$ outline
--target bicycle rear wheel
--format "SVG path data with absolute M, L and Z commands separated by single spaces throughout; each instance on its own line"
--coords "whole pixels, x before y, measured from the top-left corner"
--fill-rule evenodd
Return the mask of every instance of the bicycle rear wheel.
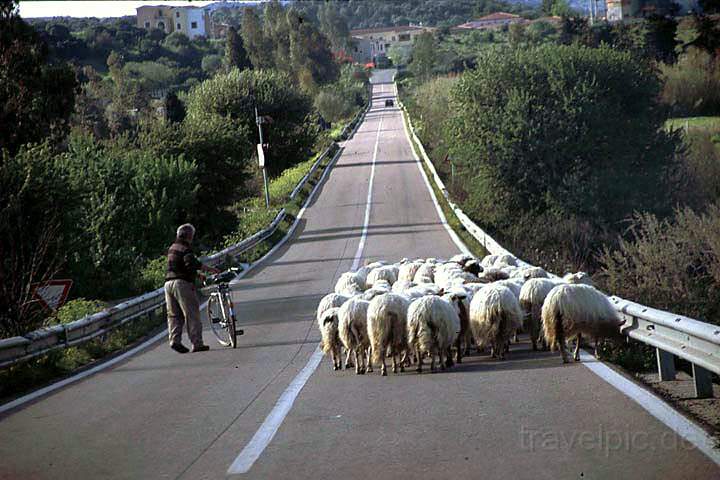
M 211 329 L 217 340 L 223 346 L 234 346 L 235 342 L 234 330 L 234 325 L 230 318 L 229 312 L 226 305 L 221 301 L 221 297 L 217 293 L 213 293 L 208 300 L 207 307 L 207 314 Z
M 226 307 L 225 311 L 227 315 L 227 330 L 231 348 L 237 348 L 237 337 L 236 330 L 235 317 L 230 298 L 226 298 Z

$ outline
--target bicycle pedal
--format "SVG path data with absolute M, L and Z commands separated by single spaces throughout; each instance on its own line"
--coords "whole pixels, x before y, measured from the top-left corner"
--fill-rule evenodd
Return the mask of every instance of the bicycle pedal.
M 237 329 L 236 332 L 236 336 L 244 335 L 244 330 L 240 329 Z

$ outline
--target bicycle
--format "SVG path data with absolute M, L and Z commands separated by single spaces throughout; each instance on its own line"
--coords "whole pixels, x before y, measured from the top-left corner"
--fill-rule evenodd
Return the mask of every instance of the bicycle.
M 211 329 L 217 340 L 222 346 L 237 348 L 237 336 L 243 335 L 245 331 L 236 328 L 236 316 L 230 292 L 230 287 L 228 281 L 235 277 L 240 269 L 236 268 L 232 268 L 219 274 L 207 277 L 204 282 L 206 287 L 213 287 L 208 300 L 207 307 L 207 314 Z

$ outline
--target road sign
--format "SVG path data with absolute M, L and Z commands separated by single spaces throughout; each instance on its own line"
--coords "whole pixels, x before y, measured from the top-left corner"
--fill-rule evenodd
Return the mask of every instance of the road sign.
M 265 166 L 265 159 L 262 144 L 257 144 L 257 149 L 259 166 L 262 168 L 266 167 Z
M 33 291 L 33 298 L 37 299 L 44 307 L 51 311 L 55 311 L 61 307 L 66 302 L 69 291 L 73 283 L 71 279 L 62 279 L 58 280 L 52 280 L 45 282 L 32 285 Z

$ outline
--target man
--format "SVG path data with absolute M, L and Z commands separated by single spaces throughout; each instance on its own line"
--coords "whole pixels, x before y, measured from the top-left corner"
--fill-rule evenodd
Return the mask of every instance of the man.
M 193 352 L 206 351 L 210 349 L 204 344 L 202 336 L 202 325 L 200 317 L 199 302 L 194 283 L 197 275 L 197 269 L 216 273 L 220 271 L 204 265 L 195 257 L 191 247 L 195 232 L 194 226 L 190 224 L 183 224 L 177 230 L 176 239 L 168 251 L 168 265 L 164 287 L 167 309 L 169 341 L 171 348 L 181 354 L 189 352 L 188 348 L 181 344 L 183 324 L 187 324 L 187 332 L 191 343 Z

